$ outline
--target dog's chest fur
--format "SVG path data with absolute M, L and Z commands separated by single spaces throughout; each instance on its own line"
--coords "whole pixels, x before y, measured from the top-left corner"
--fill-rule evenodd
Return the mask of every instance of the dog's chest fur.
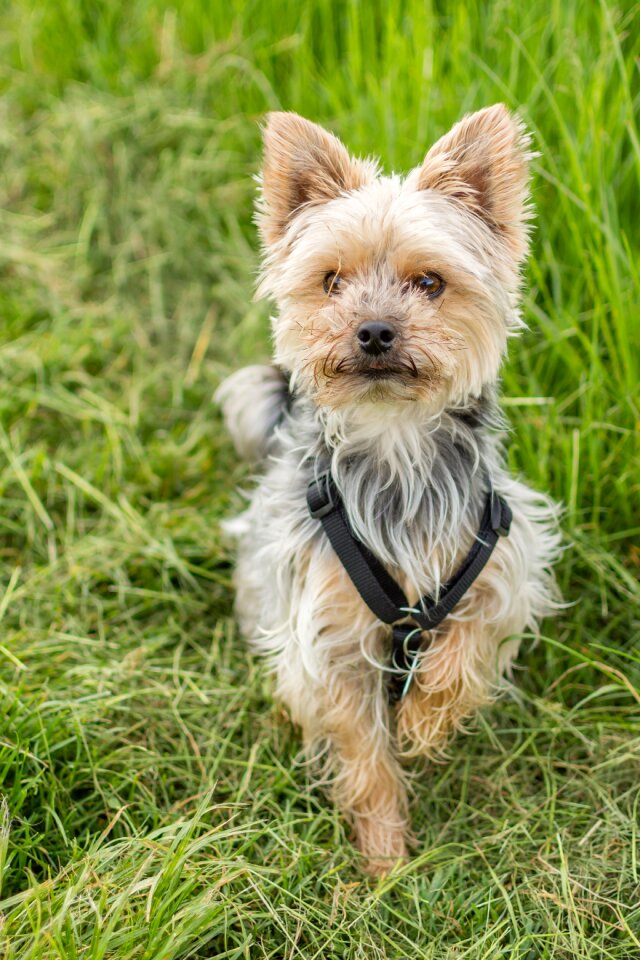
M 498 459 L 495 434 L 487 428 L 496 421 L 494 397 L 487 393 L 464 409 L 451 410 L 430 418 L 411 410 L 404 417 L 385 421 L 379 415 L 350 422 L 348 414 L 321 417 L 308 402 L 294 401 L 289 414 L 275 438 L 271 463 L 263 482 L 270 490 L 271 509 L 282 496 L 280 515 L 296 516 L 297 535 L 291 537 L 291 545 L 322 535 L 318 523 L 306 515 L 306 487 L 314 472 L 330 465 L 352 527 L 356 535 L 408 586 L 411 593 L 433 592 L 452 574 L 457 558 L 468 550 L 476 531 L 488 484 L 496 479 Z

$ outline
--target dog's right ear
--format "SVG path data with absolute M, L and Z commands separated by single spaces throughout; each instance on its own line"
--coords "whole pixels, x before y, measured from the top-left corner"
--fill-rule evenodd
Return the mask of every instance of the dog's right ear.
M 430 189 L 450 198 L 481 219 L 507 246 L 517 262 L 521 261 L 527 252 L 529 209 L 527 202 L 529 177 L 527 163 L 531 157 L 530 138 L 518 117 L 511 114 L 504 104 L 498 103 L 463 118 L 431 148 L 418 172 L 417 189 Z
M 376 171 L 374 163 L 352 159 L 340 140 L 319 126 L 294 113 L 286 112 L 269 113 L 263 132 L 264 148 L 264 161 L 261 179 L 262 193 L 258 206 L 257 219 L 264 243 L 268 246 L 279 242 L 295 214 L 308 205 L 323 203 L 344 193 L 359 188 L 373 179 Z

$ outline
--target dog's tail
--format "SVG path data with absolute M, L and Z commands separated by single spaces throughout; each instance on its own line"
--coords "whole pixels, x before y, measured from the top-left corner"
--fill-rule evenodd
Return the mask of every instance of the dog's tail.
M 215 394 L 215 399 L 221 406 L 226 426 L 231 436 L 237 452 L 241 457 L 253 463 L 258 463 L 266 456 L 275 429 L 287 411 L 290 402 L 289 383 L 285 374 L 278 368 L 272 365 L 253 365 L 238 370 L 222 382 Z

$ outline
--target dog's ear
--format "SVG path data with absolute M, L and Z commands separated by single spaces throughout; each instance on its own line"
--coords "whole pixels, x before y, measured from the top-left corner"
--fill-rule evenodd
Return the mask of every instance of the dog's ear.
M 431 148 L 418 172 L 417 189 L 433 189 L 463 204 L 466 208 L 479 217 L 498 235 L 502 237 L 516 260 L 520 261 L 526 253 L 528 242 L 527 221 L 530 215 L 527 203 L 528 191 L 528 161 L 532 156 L 529 151 L 530 139 L 521 121 L 510 113 L 504 104 L 498 103 L 465 117 L 459 122 Z
M 341 141 L 319 126 L 292 112 L 269 113 L 263 132 L 264 158 L 262 174 L 262 193 L 258 208 L 258 221 L 264 242 L 268 245 L 278 242 L 295 213 L 308 204 L 322 203 L 370 182 L 375 175 L 375 167 L 372 163 L 351 158 Z

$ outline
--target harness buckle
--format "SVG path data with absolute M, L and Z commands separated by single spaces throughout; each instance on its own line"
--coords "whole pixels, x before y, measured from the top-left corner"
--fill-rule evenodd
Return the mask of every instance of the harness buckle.
M 391 665 L 395 672 L 391 675 L 388 690 L 390 702 L 394 704 L 403 699 L 409 691 L 417 664 L 420 651 L 425 649 L 430 645 L 431 637 L 425 637 L 423 629 L 420 624 L 410 621 L 405 621 L 392 624 L 392 640 Z
M 493 531 L 502 537 L 508 536 L 510 529 L 512 518 L 512 512 L 507 502 L 492 489 L 491 496 L 491 515 L 490 520 Z
M 320 519 L 334 510 L 336 505 L 332 495 L 332 481 L 330 470 L 326 470 L 318 476 L 312 479 L 308 485 L 307 496 L 307 500 L 310 516 L 314 519 Z

